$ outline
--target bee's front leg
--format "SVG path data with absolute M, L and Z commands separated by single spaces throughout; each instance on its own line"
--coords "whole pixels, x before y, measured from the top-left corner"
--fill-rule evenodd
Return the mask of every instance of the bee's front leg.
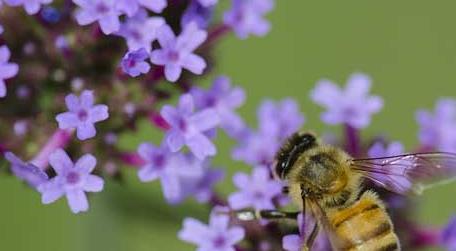
M 238 219 L 245 221 L 263 219 L 269 220 L 288 219 L 297 220 L 297 215 L 298 217 L 299 212 L 285 212 L 277 210 L 238 210 L 233 212 Z

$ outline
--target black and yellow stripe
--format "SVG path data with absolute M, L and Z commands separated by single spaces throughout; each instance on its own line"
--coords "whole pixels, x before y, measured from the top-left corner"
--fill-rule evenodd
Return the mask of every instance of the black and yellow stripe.
M 394 232 L 392 223 L 389 216 L 385 210 L 382 203 L 373 192 L 369 192 L 364 193 L 358 201 L 350 206 L 342 209 L 329 211 L 327 216 L 337 238 L 340 239 L 338 250 L 377 251 L 389 251 L 400 250 L 399 240 Z

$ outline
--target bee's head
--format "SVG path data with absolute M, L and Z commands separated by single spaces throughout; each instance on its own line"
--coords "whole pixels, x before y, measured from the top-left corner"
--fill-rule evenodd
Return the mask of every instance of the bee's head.
M 318 145 L 316 137 L 310 133 L 300 133 L 298 132 L 289 137 L 277 154 L 275 161 L 275 173 L 280 179 L 285 179 L 288 173 L 300 155 L 304 152 Z

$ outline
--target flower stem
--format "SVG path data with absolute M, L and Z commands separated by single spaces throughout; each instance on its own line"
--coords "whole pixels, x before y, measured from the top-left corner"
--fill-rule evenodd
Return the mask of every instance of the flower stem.
M 202 46 L 203 47 L 208 47 L 210 46 L 229 32 L 231 29 L 230 27 L 224 24 L 220 24 L 218 25 L 209 31 L 208 37 L 207 39 Z
M 421 248 L 433 246 L 437 246 L 439 244 L 440 240 L 440 232 L 438 229 L 427 227 L 418 227 L 414 229 L 413 228 L 412 233 L 411 246 L 414 248 Z
M 345 131 L 346 143 L 345 147 L 346 151 L 354 157 L 359 157 L 360 153 L 360 140 L 359 133 L 358 129 L 355 128 L 349 125 L 345 125 Z
M 63 148 L 69 143 L 72 136 L 74 130 L 65 130 L 57 129 L 44 146 L 36 155 L 30 162 L 31 163 L 36 166 L 43 170 L 47 169 L 48 163 L 49 155 L 59 148 Z

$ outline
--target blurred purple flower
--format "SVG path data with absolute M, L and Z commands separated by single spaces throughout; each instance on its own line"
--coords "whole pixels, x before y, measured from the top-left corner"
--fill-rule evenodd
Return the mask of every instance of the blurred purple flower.
M 318 82 L 316 87 L 311 92 L 311 97 L 314 102 L 324 107 L 328 110 L 321 117 L 325 123 L 333 125 L 338 124 L 346 124 L 354 128 L 363 128 L 369 125 L 371 115 L 380 111 L 383 106 L 383 100 L 377 96 L 369 96 L 369 91 L 371 84 L 371 79 L 366 75 L 358 73 L 351 75 L 347 83 L 345 90 L 341 90 L 336 84 L 328 80 L 322 80 Z
M 144 7 L 156 13 L 160 13 L 162 12 L 164 8 L 166 8 L 167 4 L 166 0 L 116 0 L 116 5 L 117 9 L 125 13 L 130 17 L 135 15 L 140 9 L 140 7 Z
M 94 156 L 87 154 L 83 156 L 74 164 L 65 151 L 61 149 L 58 149 L 49 156 L 49 162 L 57 174 L 57 176 L 42 184 L 38 188 L 42 195 L 42 204 L 49 204 L 54 202 L 65 194 L 72 213 L 86 212 L 89 208 L 89 204 L 85 192 L 99 192 L 103 189 L 104 183 L 103 179 L 97 176 L 91 174 L 95 167 L 97 161 Z
M 208 7 L 216 5 L 218 2 L 218 0 L 198 0 L 201 5 L 205 7 Z
M 267 34 L 270 29 L 270 25 L 268 21 L 263 18 L 263 16 L 272 10 L 274 5 L 274 0 L 232 0 L 232 8 L 228 11 L 224 13 L 224 23 L 228 26 L 232 28 L 236 34 L 240 39 L 246 39 L 251 34 L 258 36 L 263 36 Z
M 47 174 L 38 167 L 30 163 L 27 163 L 18 158 L 17 156 L 10 152 L 5 152 L 5 158 L 11 165 L 11 169 L 14 175 L 21 180 L 26 182 L 30 187 L 37 188 L 41 184 L 48 180 Z
M 104 34 L 110 34 L 118 31 L 120 27 L 119 17 L 122 13 L 116 9 L 116 0 L 73 0 L 74 3 L 80 7 L 76 12 L 75 16 L 77 21 L 79 25 L 87 25 L 96 21 L 98 21 L 101 29 Z
M 152 44 L 157 38 L 157 31 L 159 27 L 165 25 L 165 20 L 161 17 L 149 17 L 147 13 L 144 9 L 140 9 L 133 17 L 127 18 L 125 22 L 121 24 L 119 31 L 118 30 L 117 35 L 124 37 L 127 42 L 128 47 L 130 51 L 137 50 L 142 48 L 146 48 L 147 52 L 151 52 L 152 48 Z
M 162 106 L 161 115 L 170 126 L 170 128 L 167 132 L 166 137 L 166 142 L 172 153 L 180 150 L 184 145 L 188 146 L 190 150 L 197 158 L 202 160 L 208 156 L 212 156 L 216 154 L 216 149 L 214 145 L 204 133 L 209 130 L 214 129 L 219 123 L 219 118 L 216 111 L 213 109 L 205 109 L 195 113 L 194 110 L 194 102 L 192 96 L 189 94 L 182 95 L 176 108 L 168 105 Z
M 11 4 L 9 5 L 16 6 L 17 6 L 19 2 L 24 6 L 24 8 L 29 15 L 33 15 L 39 12 L 41 5 L 49 4 L 53 1 L 51 0 L 22 0 L 18 1 L 10 1 Z
M 305 118 L 299 110 L 299 106 L 295 100 L 288 98 L 290 99 L 285 99 L 279 102 L 275 102 L 271 100 L 265 100 L 260 106 L 258 110 L 258 119 L 259 129 L 263 135 L 267 135 L 270 137 L 276 137 L 280 141 L 285 139 L 292 134 L 299 130 L 305 122 Z
M 416 119 L 420 127 L 419 134 L 419 139 L 422 146 L 426 148 L 434 148 L 441 151 L 447 151 L 452 152 L 456 151 L 456 101 L 452 99 L 441 99 L 437 101 L 435 108 L 434 114 L 426 110 L 418 110 L 416 114 Z
M 161 49 L 154 50 L 151 54 L 151 62 L 157 65 L 163 65 L 165 69 L 165 76 L 168 81 L 174 82 L 178 80 L 182 72 L 182 68 L 184 68 L 195 74 L 201 74 L 206 67 L 206 63 L 203 58 L 193 53 L 193 51 L 205 41 L 207 37 L 207 32 L 198 28 L 197 24 L 193 22 L 184 27 L 182 32 L 177 38 L 169 26 L 165 25 L 159 28 L 158 33 L 158 40 L 161 46 Z
M 121 66 L 123 71 L 133 77 L 136 77 L 142 74 L 148 73 L 150 69 L 150 65 L 146 62 L 145 61 L 149 56 L 149 55 L 146 50 L 147 49 L 142 48 L 137 50 L 128 52 L 123 58 L 121 62 Z
M 148 143 L 144 143 L 139 146 L 138 151 L 139 155 L 146 163 L 138 172 L 139 179 L 143 182 L 150 182 L 158 179 L 160 180 L 164 195 L 168 202 L 174 204 L 180 202 L 183 198 L 184 190 L 181 183 L 182 180 L 193 179 L 202 176 L 202 170 L 200 162 L 196 162 L 181 154 L 171 153 L 166 146 L 157 147 Z
M 19 68 L 17 64 L 8 62 L 10 58 L 10 52 L 9 48 L 5 45 L 0 47 L 0 98 L 6 96 L 7 91 L 6 87 L 5 80 L 13 77 L 17 75 Z
M 443 246 L 449 251 L 456 251 L 456 218 L 454 215 L 450 220 L 446 227 L 444 228 L 442 232 L 441 237 L 442 246 Z
M 197 24 L 200 29 L 206 29 L 209 25 L 210 22 L 213 15 L 213 10 L 215 10 L 211 7 L 207 7 L 203 6 L 200 2 L 196 0 L 192 0 L 185 11 L 184 12 L 181 19 L 181 27 L 185 27 L 189 24 L 193 22 Z
M 221 251 L 235 251 L 234 245 L 243 239 L 245 235 L 245 231 L 241 227 L 235 226 L 229 227 L 229 216 L 221 214 L 214 209 L 211 214 L 210 217 L 209 225 L 205 225 L 199 221 L 192 218 L 186 218 L 183 223 L 183 229 L 178 234 L 179 239 L 197 245 L 199 251 L 210 251 L 214 250 Z
M 274 209 L 273 199 L 282 194 L 282 185 L 279 181 L 271 179 L 269 169 L 262 167 L 258 167 L 253 169 L 252 175 L 250 177 L 246 174 L 242 173 L 238 173 L 233 176 L 233 182 L 239 191 L 234 193 L 229 196 L 228 200 L 230 207 L 236 210 L 251 207 L 257 210 L 268 209 Z
M 408 178 L 397 174 L 401 174 L 407 170 L 400 170 L 398 163 L 394 162 L 395 165 L 393 169 L 387 165 L 384 166 L 384 173 L 379 174 L 375 173 L 372 178 L 381 185 L 382 184 L 390 184 L 394 187 L 396 191 L 406 192 L 410 189 L 412 185 Z M 378 158 L 388 156 L 392 156 L 399 155 L 404 153 L 403 146 L 400 142 L 393 142 L 385 147 L 383 143 L 377 141 L 368 151 L 368 156 L 371 158 Z M 411 166 L 410 160 L 402 160 L 404 168 Z M 388 174 L 390 170 L 395 172 L 394 173 Z
M 242 105 L 245 100 L 245 94 L 243 89 L 239 87 L 231 87 L 231 82 L 229 78 L 225 76 L 220 76 L 214 80 L 212 87 L 208 91 L 198 87 L 193 87 L 190 92 L 194 98 L 196 107 L 198 110 L 203 109 L 212 108 L 216 111 L 220 118 L 220 125 L 230 136 L 234 137 L 240 133 L 245 127 L 244 121 L 242 119 L 234 110 Z
M 57 115 L 56 118 L 60 129 L 77 128 L 77 135 L 78 139 L 83 140 L 91 138 L 96 135 L 96 130 L 94 124 L 101 121 L 106 120 L 109 116 L 108 111 L 108 107 L 105 105 L 94 105 L 94 98 L 93 91 L 84 90 L 79 98 L 75 94 L 70 94 L 65 97 L 66 105 L 69 111 Z
M 214 186 L 224 178 L 224 170 L 220 169 L 209 168 L 211 167 L 205 161 L 202 165 L 203 169 L 200 176 L 196 176 L 192 178 L 181 179 L 181 183 L 183 188 L 183 199 L 186 197 L 193 197 L 200 203 L 208 203 L 214 193 Z M 198 161 L 201 166 L 201 161 L 195 159 L 194 162 Z
M 279 142 L 273 137 L 259 133 L 255 132 L 249 132 L 244 134 L 239 144 L 232 152 L 232 157 L 236 160 L 243 161 L 248 164 L 252 166 L 262 166 L 260 165 L 268 166 L 272 164 L 274 158 L 276 153 L 279 148 Z

